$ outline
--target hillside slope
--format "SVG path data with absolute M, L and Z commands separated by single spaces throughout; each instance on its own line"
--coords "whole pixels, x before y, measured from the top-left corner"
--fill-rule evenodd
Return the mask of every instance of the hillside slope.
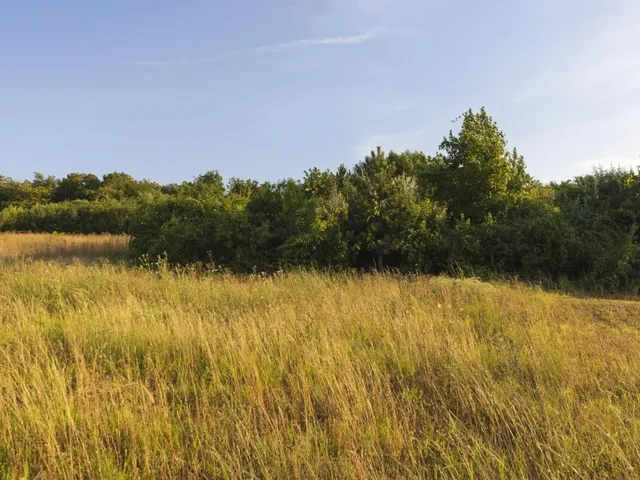
M 483 284 L 477 281 L 419 277 L 290 274 L 273 277 L 200 276 L 194 273 L 173 274 L 106 265 L 67 265 L 26 259 L 2 263 L 0 276 L 0 475 L 51 478 L 292 478 L 514 478 L 636 478 L 640 454 L 640 303 L 569 298 L 517 286 Z

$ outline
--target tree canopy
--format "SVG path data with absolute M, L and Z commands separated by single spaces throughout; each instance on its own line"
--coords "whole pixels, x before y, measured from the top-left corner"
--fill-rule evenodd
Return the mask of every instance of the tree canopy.
M 226 183 L 217 171 L 209 171 L 192 181 L 166 185 L 145 180 L 139 181 L 124 173 L 111 173 L 101 177 L 86 173 L 72 173 L 61 179 L 36 173 L 31 181 L 18 182 L 0 175 L 0 230 L 49 231 L 85 233 L 129 233 L 134 256 L 165 257 L 171 263 L 202 262 L 239 272 L 268 271 L 292 267 L 386 269 L 427 273 L 460 272 L 478 275 L 514 275 L 531 279 L 572 280 L 593 288 L 612 291 L 640 289 L 640 169 L 600 169 L 564 182 L 543 185 L 528 174 L 523 156 L 508 147 L 505 135 L 485 110 L 464 112 L 458 132 L 450 131 L 433 156 L 411 151 L 385 153 L 380 146 L 351 168 L 340 165 L 335 172 L 310 168 L 301 180 L 269 182 L 232 178 Z

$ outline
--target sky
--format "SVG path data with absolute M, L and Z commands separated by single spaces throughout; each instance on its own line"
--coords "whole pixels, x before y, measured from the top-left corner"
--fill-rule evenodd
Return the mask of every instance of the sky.
M 443 137 L 460 126 L 451 121 L 469 108 L 485 107 L 506 135 L 509 145 L 524 155 L 530 174 L 543 181 L 563 180 L 588 172 L 595 165 L 640 165 L 640 1 L 636 0 L 337 0 L 55 0 L 0 0 L 0 173 L 16 179 L 30 178 L 35 171 L 60 177 L 72 172 L 105 173 L 119 171 L 164 183 L 185 181 L 209 170 L 218 170 L 223 176 L 271 180 L 301 177 L 308 168 L 334 169 L 341 164 L 351 167 L 379 144 L 385 150 L 420 150 L 434 155 Z

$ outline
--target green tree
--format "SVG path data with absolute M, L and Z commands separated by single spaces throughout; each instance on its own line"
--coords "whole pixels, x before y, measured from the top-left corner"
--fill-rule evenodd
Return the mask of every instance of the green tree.
M 375 266 L 379 269 L 404 266 L 409 235 L 420 222 L 420 205 L 423 200 L 418 182 L 412 174 L 415 170 L 415 165 L 407 161 L 408 156 L 391 153 L 386 157 L 380 146 L 361 162 L 355 166 L 346 188 L 348 205 L 347 233 L 353 257 L 353 263 L 358 266 Z
M 101 182 L 97 175 L 80 173 L 72 173 L 67 175 L 64 179 L 60 180 L 53 193 L 53 202 L 59 202 L 73 200 L 92 200 L 96 198 L 98 190 L 101 186 Z
M 115 172 L 104 175 L 101 185 L 97 194 L 98 198 L 105 199 L 111 199 L 120 200 L 140 198 L 148 198 L 160 193 L 160 186 L 153 182 L 147 180 L 137 181 L 130 175 L 120 172 Z
M 523 158 L 515 151 L 507 152 L 505 136 L 483 107 L 478 114 L 469 109 L 463 116 L 461 131 L 456 135 L 451 131 L 448 137 L 444 139 L 440 146 L 441 151 L 433 160 L 428 174 L 435 191 L 435 198 L 447 204 L 450 214 L 456 217 L 463 216 L 479 223 L 490 213 L 496 214 L 509 196 L 516 196 L 526 187 L 530 180 L 526 172 Z

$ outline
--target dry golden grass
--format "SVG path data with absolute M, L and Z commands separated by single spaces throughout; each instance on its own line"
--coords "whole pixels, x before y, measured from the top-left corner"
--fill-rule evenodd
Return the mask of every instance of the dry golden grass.
M 84 261 L 96 261 L 102 258 L 113 259 L 126 255 L 129 239 L 126 235 L 87 235 L 8 233 L 0 233 L 0 260 L 12 258 L 23 257 L 38 259 L 59 260 L 71 260 L 75 258 Z
M 66 478 L 638 478 L 640 458 L 640 303 L 575 299 L 524 288 L 442 278 L 295 274 L 269 278 L 212 276 L 133 269 L 110 265 L 87 265 L 24 260 L 5 263 L 0 274 L 0 477 Z

